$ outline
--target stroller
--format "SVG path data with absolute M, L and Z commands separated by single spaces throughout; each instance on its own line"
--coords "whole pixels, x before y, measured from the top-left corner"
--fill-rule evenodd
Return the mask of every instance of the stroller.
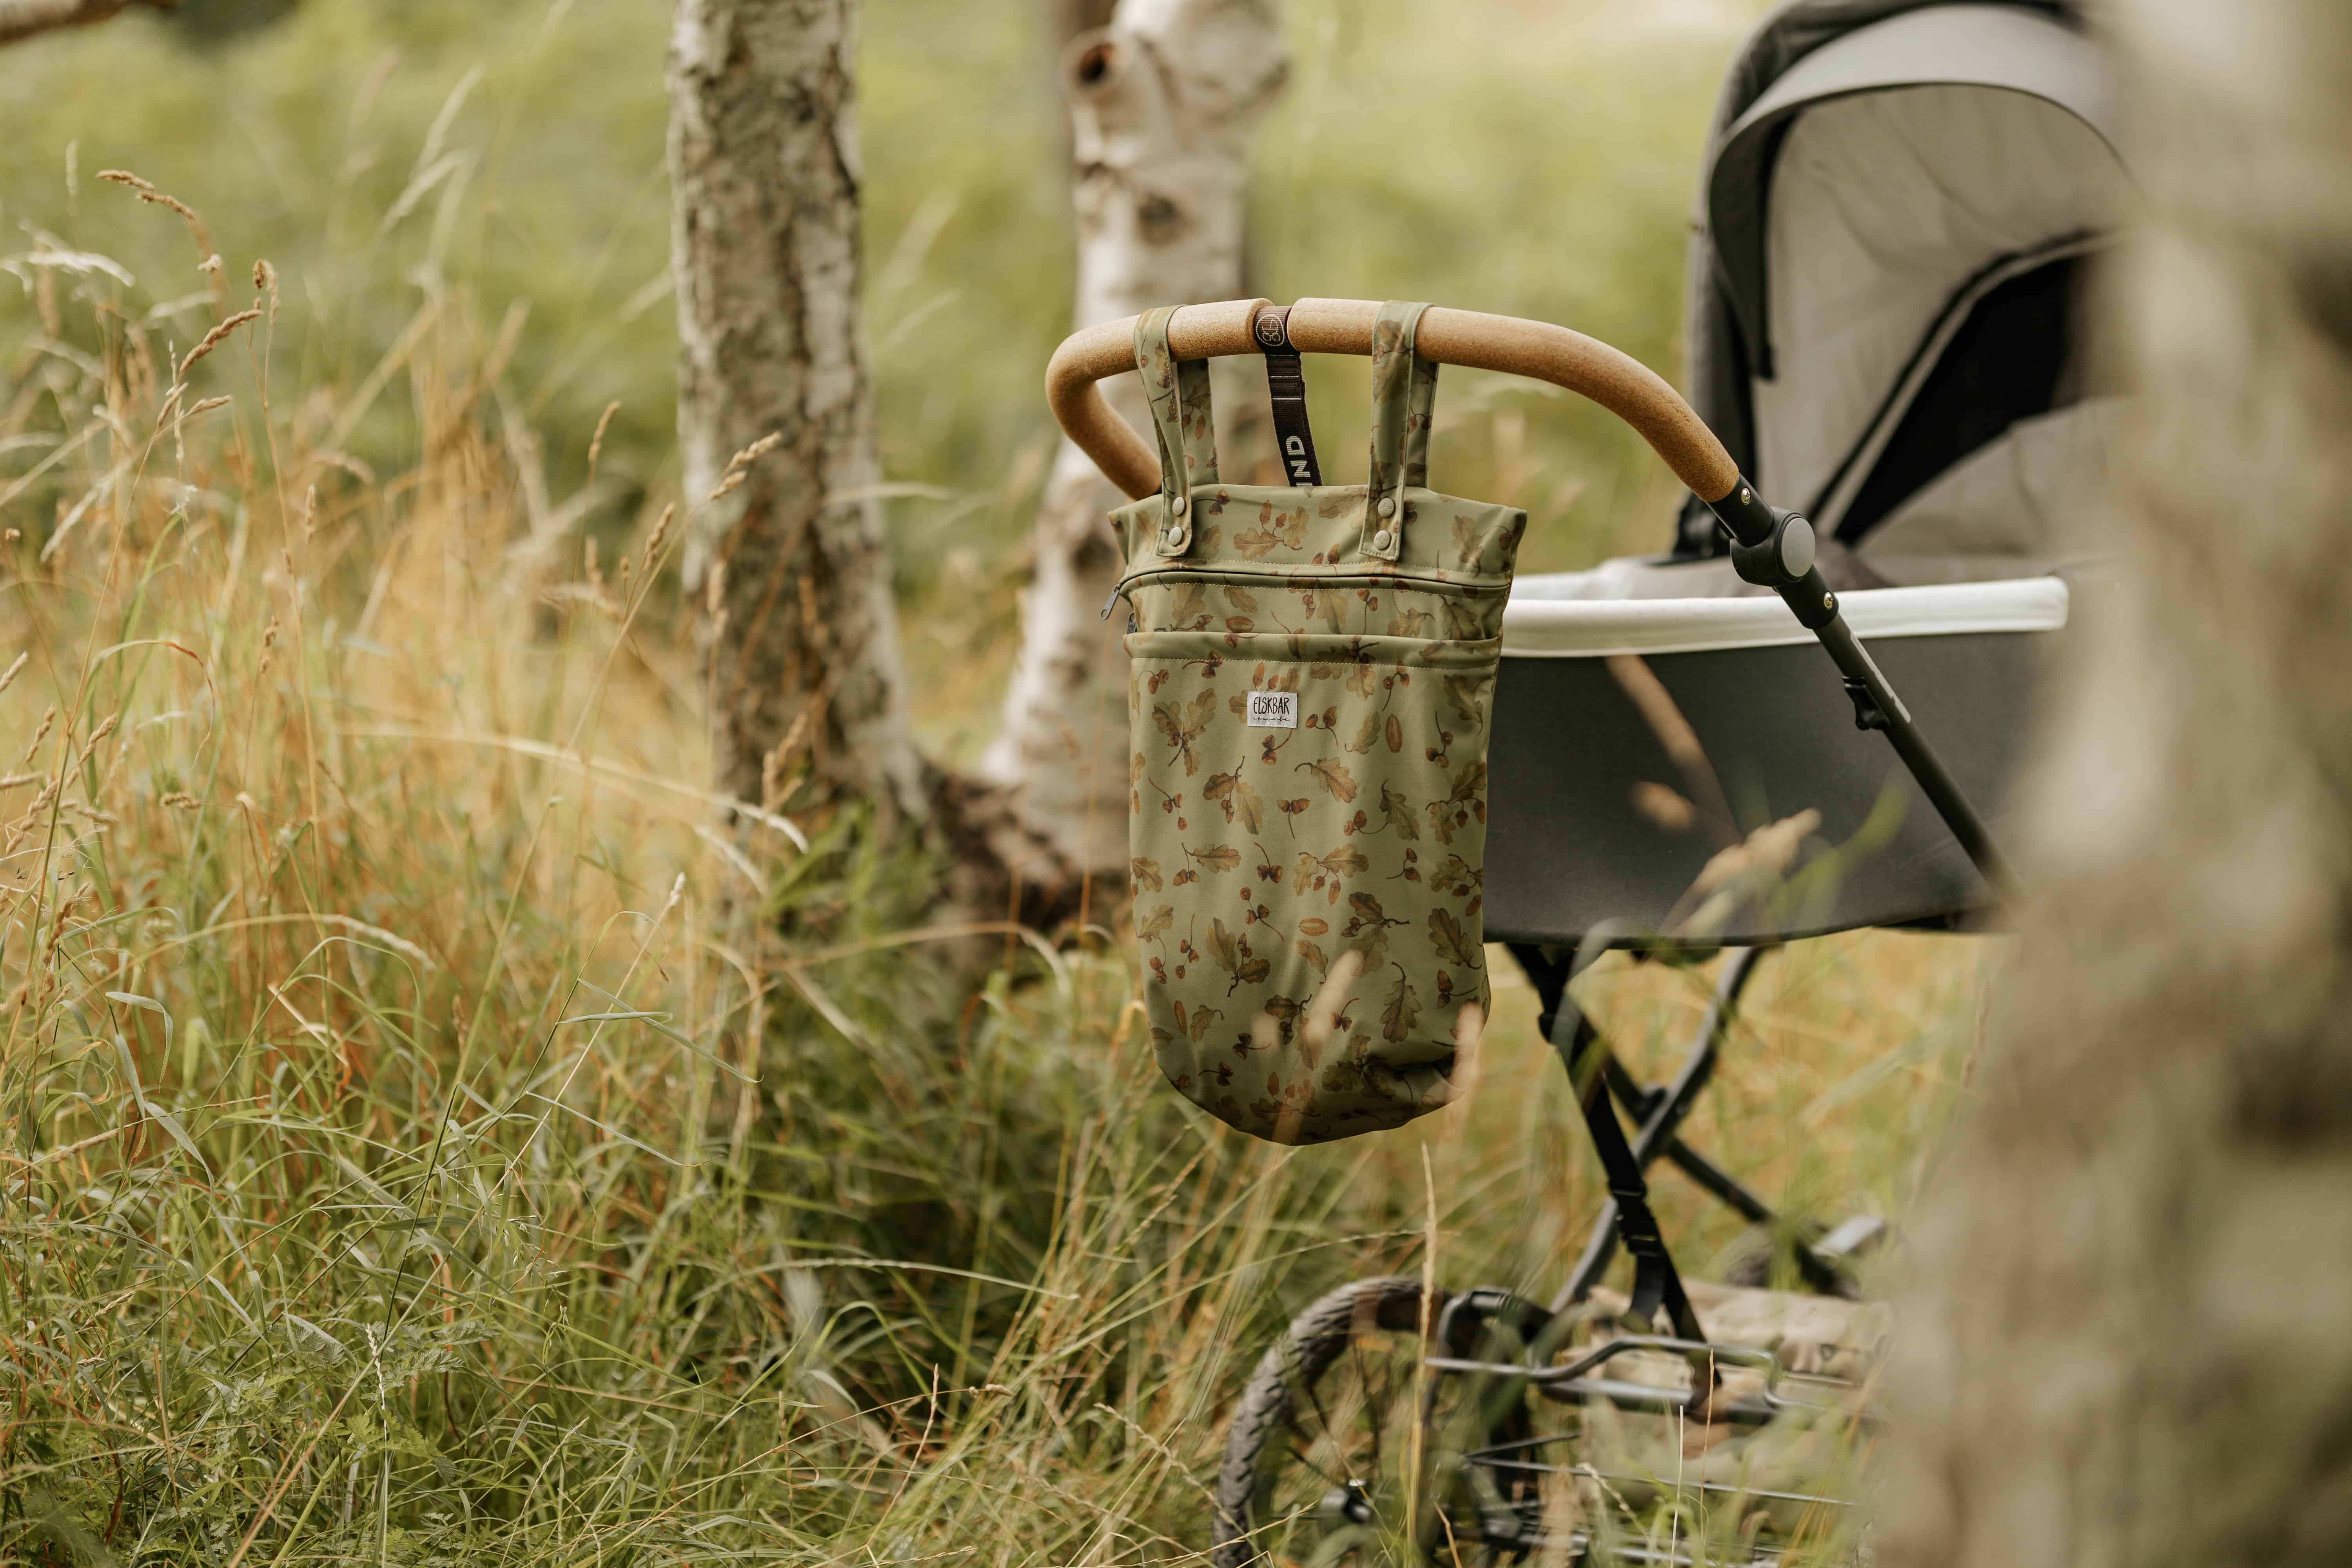
M 1645 1169 L 1663 1158 L 1755 1224 L 1794 1239 L 1793 1267 L 1815 1291 L 1853 1294 L 1846 1259 L 1877 1227 L 1790 1223 L 1678 1135 L 1761 957 L 1790 940 L 1867 926 L 1948 929 L 1983 908 L 2006 877 L 1981 802 L 1997 807 L 2014 765 L 2040 660 L 2071 611 L 2048 521 L 2098 461 L 2109 411 L 2073 352 L 2074 284 L 2127 188 L 2104 132 L 2100 62 L 2065 6 L 1799 0 L 1767 21 L 1738 60 L 1717 117 L 1691 258 L 1691 405 L 1625 356 L 1554 326 L 1431 308 L 1418 341 L 1426 360 L 1533 375 L 1589 395 L 1634 424 L 1692 490 L 1669 554 L 1518 582 L 1505 611 L 1490 756 L 1486 938 L 1507 943 L 1538 991 L 1542 1028 L 1570 1074 L 1612 1198 L 1550 1302 L 1493 1287 L 1433 1291 L 1405 1277 L 1349 1283 L 1308 1307 L 1259 1363 L 1235 1409 L 1216 1492 L 1215 1562 L 1455 1555 L 1672 1563 L 1724 1560 L 1682 1522 L 1690 1505 L 1736 1496 L 1735 1560 L 1759 1562 L 1846 1504 L 1745 1471 L 1676 1461 L 1669 1477 L 1610 1472 L 1538 1414 L 1559 1406 L 1606 1425 L 1630 1416 L 1817 1441 L 1820 1414 L 1867 1420 L 1807 1383 L 1855 1369 L 1835 1353 L 1801 1364 L 1706 1326 L 1649 1207 Z M 1577 974 L 1617 946 L 1691 963 L 1719 953 L 1715 1001 L 1677 1074 L 1661 1087 L 1639 1083 L 1568 993 Z M 1048 370 L 1048 395 L 1065 429 L 1129 495 L 1157 491 L 1160 468 L 1094 385 L 1134 365 L 1125 321 L 1073 335 Z M 1263 300 L 1184 309 L 1161 329 L 1177 360 L 1257 352 Z M 1372 353 L 1371 303 L 1306 300 L 1276 329 L 1304 352 Z M 1592 1298 L 1621 1247 L 1634 1265 L 1622 1310 L 1596 1314 Z M 1675 1519 L 1671 1538 L 1643 1540 L 1644 1520 Z

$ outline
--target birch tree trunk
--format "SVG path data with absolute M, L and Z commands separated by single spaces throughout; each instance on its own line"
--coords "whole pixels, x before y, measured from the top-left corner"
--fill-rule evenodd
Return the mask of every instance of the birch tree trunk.
M 1108 27 L 1073 38 L 1061 61 L 1072 120 L 1073 195 L 1078 259 L 1074 323 L 1083 326 L 1164 304 L 1230 299 L 1244 293 L 1246 162 L 1251 131 L 1286 79 L 1288 59 L 1277 0 L 1121 0 Z M 1033 533 L 1034 577 L 1024 599 L 1024 640 L 995 740 L 980 766 L 1005 809 L 988 835 L 996 853 L 1031 888 L 1073 891 L 1086 877 L 1126 867 L 1128 745 L 1123 619 L 1106 623 L 1098 614 L 1118 574 L 1118 554 L 1106 514 L 1125 500 L 1066 441 L 1051 474 Z M 1243 366 L 1221 378 L 1220 433 L 1228 476 L 1247 479 L 1248 442 L 1236 416 L 1264 401 Z M 1123 377 L 1105 387 L 1115 406 L 1140 428 L 1150 428 L 1139 385 Z
M 0 0 L 0 47 L 56 28 L 83 26 L 110 18 L 127 8 L 172 9 L 178 0 Z
M 1879 1563 L 1909 1568 L 2071 1568 L 2352 1563 L 2352 14 L 2337 0 L 2232 6 L 2199 0 L 2118 0 L 2110 15 L 2132 58 L 2137 168 L 2156 209 L 2110 303 L 2148 406 L 2097 540 L 2129 564 L 2131 585 L 2076 649 L 2020 858 L 2041 889 L 1973 1110 L 1916 1235 L 1924 1280 L 1902 1323 Z
M 703 599 L 712 661 L 711 708 L 721 788 L 765 805 L 783 774 L 807 769 L 796 812 L 855 797 L 877 802 L 887 816 L 920 821 L 928 813 L 925 769 L 909 728 L 890 574 L 874 489 L 878 476 L 872 397 L 859 322 L 859 167 L 855 113 L 855 0 L 677 0 L 668 70 L 674 246 L 681 346 L 679 426 L 690 515 L 684 578 Z M 730 470 L 735 455 L 774 435 L 775 449 Z

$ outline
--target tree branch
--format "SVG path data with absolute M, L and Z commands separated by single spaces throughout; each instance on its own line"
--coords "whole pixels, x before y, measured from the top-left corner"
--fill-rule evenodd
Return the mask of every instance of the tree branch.
M 0 0 L 0 47 L 42 33 L 61 27 L 83 26 L 105 20 L 133 5 L 157 9 L 172 9 L 178 0 Z

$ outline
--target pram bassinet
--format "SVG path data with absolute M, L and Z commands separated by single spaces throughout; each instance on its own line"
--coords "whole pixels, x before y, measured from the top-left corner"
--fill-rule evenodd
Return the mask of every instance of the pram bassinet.
M 1662 931 L 1730 831 L 1818 811 L 1805 870 L 1775 897 L 1744 900 L 1705 933 L 1708 940 L 1746 946 L 1862 926 L 1934 922 L 1984 901 L 1983 879 L 1879 737 L 1856 729 L 1854 709 L 1812 640 L 1777 598 L 1595 600 L 1546 596 L 1556 579 L 1532 577 L 1519 583 L 1505 617 L 1505 652 L 1490 756 L 1490 842 L 1508 847 L 1487 864 L 1487 926 L 1492 940 L 1574 945 L 1603 921 L 1620 921 L 1630 935 Z M 1974 801 L 1999 801 L 2017 755 L 2043 642 L 2066 623 L 2069 591 L 2057 577 L 1847 593 L 1844 612 Z M 1702 758 L 1695 765 L 1674 726 L 1685 723 Z M 1671 701 L 1670 715 L 1655 707 L 1654 689 Z
M 1779 12 L 1750 42 L 1719 104 L 1690 256 L 1690 383 L 1694 405 L 1762 488 L 1811 517 L 1854 626 L 1915 706 L 1964 792 L 1996 823 L 2029 719 L 2041 647 L 2068 615 L 2053 522 L 2102 464 L 2114 403 L 2090 384 L 2074 315 L 2083 269 L 2126 198 L 2126 181 L 2107 136 L 2104 69 L 2069 7 L 1807 0 Z M 1967 857 L 1857 715 L 1783 612 L 1736 575 L 1713 512 L 1695 501 L 1685 510 L 1673 553 L 1519 582 L 1507 621 L 1492 764 L 1494 842 L 1511 847 L 1489 869 L 1489 929 L 1515 942 L 1576 942 L 1605 919 L 1654 931 L 1724 840 L 1722 822 L 1681 827 L 1641 805 L 1715 787 L 1673 759 L 1612 656 L 1640 656 L 1721 784 L 1716 809 L 1743 832 L 1810 808 L 1822 814 L 1797 885 L 1778 900 L 1750 902 L 1714 935 L 1729 943 L 1767 942 L 1856 926 L 1945 922 L 1984 901 L 1985 888 Z

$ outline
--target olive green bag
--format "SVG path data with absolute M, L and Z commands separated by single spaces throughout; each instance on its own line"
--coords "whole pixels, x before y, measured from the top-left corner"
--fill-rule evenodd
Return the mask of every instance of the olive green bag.
M 1171 353 L 1165 308 L 1139 320 L 1136 349 L 1160 443 L 1162 491 L 1114 513 L 1128 567 L 1119 590 L 1131 605 L 1131 881 L 1149 1022 L 1161 1069 L 1188 1098 L 1234 1127 L 1284 1143 L 1308 1143 L 1393 1127 L 1448 1102 L 1457 1048 L 1475 1040 L 1489 1000 L 1481 945 L 1487 736 L 1502 616 L 1525 513 L 1428 490 L 1426 459 L 1437 367 L 1413 351 L 1422 304 L 1386 304 L 1373 333 L 1374 415 L 1369 485 L 1275 489 L 1219 483 L 1206 364 Z

